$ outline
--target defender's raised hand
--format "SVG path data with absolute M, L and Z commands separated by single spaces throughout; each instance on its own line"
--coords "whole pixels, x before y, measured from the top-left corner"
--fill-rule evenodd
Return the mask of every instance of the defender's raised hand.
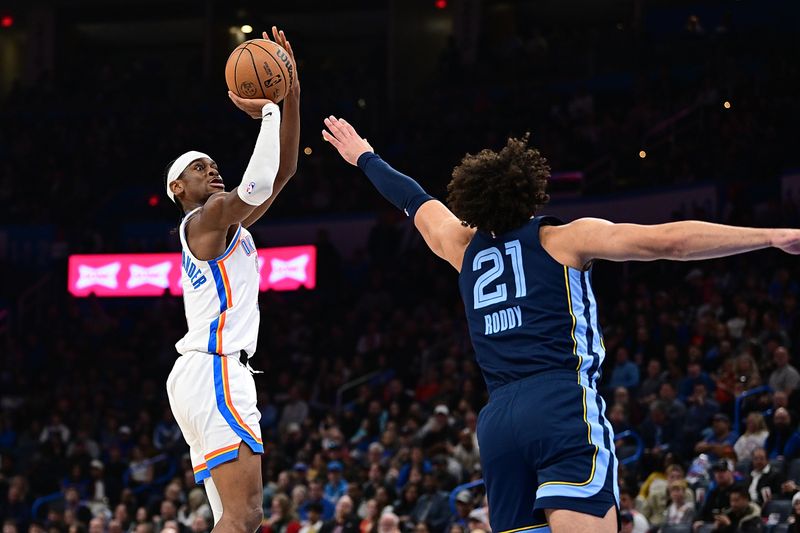
M 356 166 L 360 155 L 366 152 L 375 152 L 366 139 L 360 137 L 353 127 L 343 119 L 338 119 L 332 115 L 323 121 L 329 130 L 322 129 L 322 133 L 323 139 L 333 145 L 344 159 L 352 165 Z

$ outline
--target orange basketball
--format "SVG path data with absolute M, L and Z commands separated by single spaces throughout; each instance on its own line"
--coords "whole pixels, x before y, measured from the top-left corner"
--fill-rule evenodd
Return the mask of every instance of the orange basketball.
M 276 103 L 280 102 L 286 95 L 294 83 L 294 76 L 295 68 L 289 55 L 284 48 L 272 41 L 264 39 L 252 39 L 245 42 L 235 48 L 227 59 L 225 70 L 226 83 L 229 89 L 240 97 L 249 99 L 258 98 L 266 98 Z

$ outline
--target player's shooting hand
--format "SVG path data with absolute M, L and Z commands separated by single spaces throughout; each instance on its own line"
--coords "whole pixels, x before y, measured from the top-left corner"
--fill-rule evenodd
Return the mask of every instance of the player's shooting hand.
M 777 248 L 794 255 L 800 254 L 800 230 L 794 229 L 777 229 L 773 231 L 775 234 L 772 240 L 772 245 Z
M 324 140 L 332 144 L 346 161 L 353 165 L 357 165 L 358 157 L 366 152 L 375 152 L 366 139 L 360 137 L 353 127 L 343 119 L 337 119 L 332 115 L 323 121 L 329 130 L 322 129 L 322 135 Z
M 278 29 L 275 25 L 271 29 L 273 38 L 271 39 L 267 31 L 263 31 L 262 36 L 265 40 L 272 40 L 274 41 L 287 51 L 294 66 L 294 78 L 292 86 L 289 91 L 286 97 L 298 98 L 300 93 L 300 86 L 298 74 L 298 67 L 291 44 L 286 37 L 283 31 Z
M 245 99 L 241 98 L 231 91 L 228 91 L 228 96 L 238 108 L 248 114 L 251 118 L 258 119 L 262 118 L 262 110 L 264 106 L 273 102 L 268 99 Z

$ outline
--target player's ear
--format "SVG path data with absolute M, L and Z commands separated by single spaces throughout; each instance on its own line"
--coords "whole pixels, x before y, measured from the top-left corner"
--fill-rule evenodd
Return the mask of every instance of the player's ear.
M 184 186 L 183 182 L 179 179 L 176 180 L 170 183 L 170 188 L 172 192 L 176 197 L 181 193 L 184 191 Z

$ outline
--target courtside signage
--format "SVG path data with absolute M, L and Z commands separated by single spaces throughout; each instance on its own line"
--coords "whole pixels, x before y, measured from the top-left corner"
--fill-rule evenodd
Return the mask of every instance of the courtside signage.
M 168 293 L 177 296 L 182 294 L 181 279 L 181 255 L 177 253 L 162 254 L 114 254 L 70 255 L 68 270 L 68 292 L 77 297 L 85 297 L 93 294 L 99 297 L 157 297 Z M 301 288 L 314 289 L 316 282 L 316 248 L 312 245 L 258 249 L 258 264 L 260 279 L 260 290 L 294 291 Z

